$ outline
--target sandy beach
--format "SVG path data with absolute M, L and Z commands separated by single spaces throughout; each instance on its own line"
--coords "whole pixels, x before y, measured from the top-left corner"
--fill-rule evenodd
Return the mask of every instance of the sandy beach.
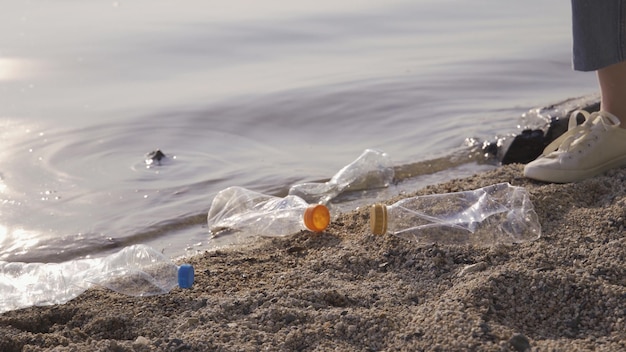
M 423 351 L 626 351 L 626 219 L 626 169 L 611 171 L 602 176 L 574 184 L 545 184 L 523 179 L 521 165 L 508 165 L 486 173 L 421 189 L 416 194 L 443 193 L 473 189 L 505 181 L 527 189 L 542 225 L 542 238 L 529 243 L 487 248 L 464 246 L 420 245 L 390 235 L 376 236 L 370 233 L 368 208 L 341 215 L 323 234 L 302 233 L 284 238 L 264 239 L 254 246 L 210 252 L 189 259 L 196 269 L 196 283 L 190 290 L 176 289 L 169 294 L 145 298 L 128 297 L 102 288 L 91 289 L 64 305 L 28 308 L 0 314 L 0 351 Z

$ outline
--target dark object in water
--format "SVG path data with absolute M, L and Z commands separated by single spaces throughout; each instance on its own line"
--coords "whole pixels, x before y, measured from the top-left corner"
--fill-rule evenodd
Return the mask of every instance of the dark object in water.
M 551 117 L 548 125 L 543 129 L 527 129 L 515 136 L 513 140 L 505 151 L 500 150 L 498 154 L 502 155 L 501 160 L 502 164 L 520 163 L 525 164 L 534 160 L 541 155 L 546 146 L 556 139 L 568 130 L 569 115 L 575 110 L 582 109 L 591 113 L 599 110 L 599 101 L 591 101 L 585 106 L 579 106 L 569 110 L 562 116 Z M 492 142 L 483 146 L 484 153 L 490 153 L 494 148 L 498 148 L 496 143 Z M 584 122 L 584 118 L 580 114 L 577 118 L 577 123 L 580 124 Z M 554 106 L 546 108 L 547 109 L 554 108 Z
M 160 149 L 158 149 L 146 154 L 146 158 L 145 161 L 147 165 L 161 165 L 161 160 L 167 157 L 166 156 Z

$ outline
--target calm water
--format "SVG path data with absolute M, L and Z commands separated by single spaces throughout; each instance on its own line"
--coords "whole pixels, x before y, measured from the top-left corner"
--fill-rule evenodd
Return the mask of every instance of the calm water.
M 206 212 L 215 193 L 233 184 L 280 196 L 294 182 L 325 180 L 369 147 L 386 151 L 398 166 L 465 153 L 465 138 L 489 139 L 515 131 L 521 114 L 533 108 L 596 91 L 594 73 L 574 73 L 570 65 L 571 42 L 569 1 L 531 0 L 517 3 L 492 0 L 362 0 L 298 2 L 282 0 L 258 1 L 69 1 L 48 2 L 13 2 L 3 5 L 0 28 L 0 260 L 31 261 L 60 261 L 87 255 L 99 255 L 133 243 L 148 243 L 174 256 L 194 253 L 207 247 Z M 440 173 L 423 175 L 407 181 L 408 188 L 466 175 L 495 166 L 478 164 L 469 159 L 467 163 L 445 165 Z M 168 157 L 161 166 L 146 168 L 143 155 L 159 147 Z

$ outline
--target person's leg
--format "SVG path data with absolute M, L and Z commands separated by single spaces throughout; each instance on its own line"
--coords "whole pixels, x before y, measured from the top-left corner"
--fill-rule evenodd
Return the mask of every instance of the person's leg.
M 585 112 L 574 112 L 570 118 L 570 126 L 567 132 L 548 145 L 541 156 L 524 167 L 524 176 L 541 181 L 562 183 L 579 181 L 599 174 L 610 169 L 626 166 L 626 0 L 572 0 L 572 24 L 574 41 L 573 54 L 573 66 L 576 71 L 597 71 L 601 95 L 600 111 L 592 114 Z M 581 125 L 576 125 L 576 118 L 579 113 L 585 115 L 585 122 Z
M 573 68 L 578 71 L 597 71 L 598 78 L 601 94 L 601 110 L 611 113 L 620 119 L 622 128 L 626 128 L 626 0 L 571 0 L 572 18 L 573 52 Z
M 626 61 L 622 61 L 622 62 L 602 68 L 597 71 L 598 79 L 601 92 L 601 103 L 600 108 L 602 111 L 606 111 L 616 116 L 621 121 L 620 128 L 626 128 Z
M 626 0 L 571 0 L 573 45 L 572 60 L 574 71 L 595 71 L 626 60 Z

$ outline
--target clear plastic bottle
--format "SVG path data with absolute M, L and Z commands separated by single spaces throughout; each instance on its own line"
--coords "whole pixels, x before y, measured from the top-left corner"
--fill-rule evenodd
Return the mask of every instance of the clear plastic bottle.
M 93 285 L 99 285 L 123 294 L 134 296 L 147 296 L 166 293 L 175 287 L 188 288 L 192 286 L 194 279 L 194 268 L 188 264 L 178 266 L 161 253 L 146 245 L 133 245 L 105 257 L 80 259 L 59 263 L 40 263 L 0 262 L 0 313 L 33 305 L 40 306 L 64 303 L 76 297 Z
M 240 187 L 233 186 L 220 191 L 214 198 L 207 216 L 208 227 L 213 237 L 235 233 L 239 240 L 249 237 L 258 236 L 269 236 L 273 237 L 289 235 L 305 230 L 320 232 L 326 229 L 330 221 L 330 215 L 327 207 L 320 204 L 309 204 L 300 197 L 289 195 L 283 198 L 264 194 Z
M 371 149 L 366 149 L 358 158 L 338 171 L 329 181 L 322 183 L 305 183 L 293 185 L 289 191 L 289 195 L 296 195 L 311 203 L 327 204 L 334 198 L 343 192 L 363 190 L 388 187 L 393 182 L 394 174 L 394 169 L 391 160 L 387 154 L 383 152 Z
M 390 233 L 409 240 L 427 244 L 433 243 L 446 244 L 470 244 L 480 246 L 486 246 L 502 243 L 521 243 L 539 238 L 541 234 L 541 227 L 527 192 L 523 187 L 512 186 L 508 183 L 501 183 L 474 190 L 442 194 L 436 194 L 406 198 L 391 205 L 377 204 L 372 205 L 370 215 L 371 231 L 376 234 Z
M 144 245 L 134 245 L 125 248 L 118 252 L 101 259 L 99 264 L 91 268 L 86 279 L 90 283 L 105 287 L 122 294 L 133 296 L 149 296 L 168 293 L 175 287 L 190 288 L 194 281 L 194 268 L 188 264 L 176 265 L 173 261 L 151 247 Z

